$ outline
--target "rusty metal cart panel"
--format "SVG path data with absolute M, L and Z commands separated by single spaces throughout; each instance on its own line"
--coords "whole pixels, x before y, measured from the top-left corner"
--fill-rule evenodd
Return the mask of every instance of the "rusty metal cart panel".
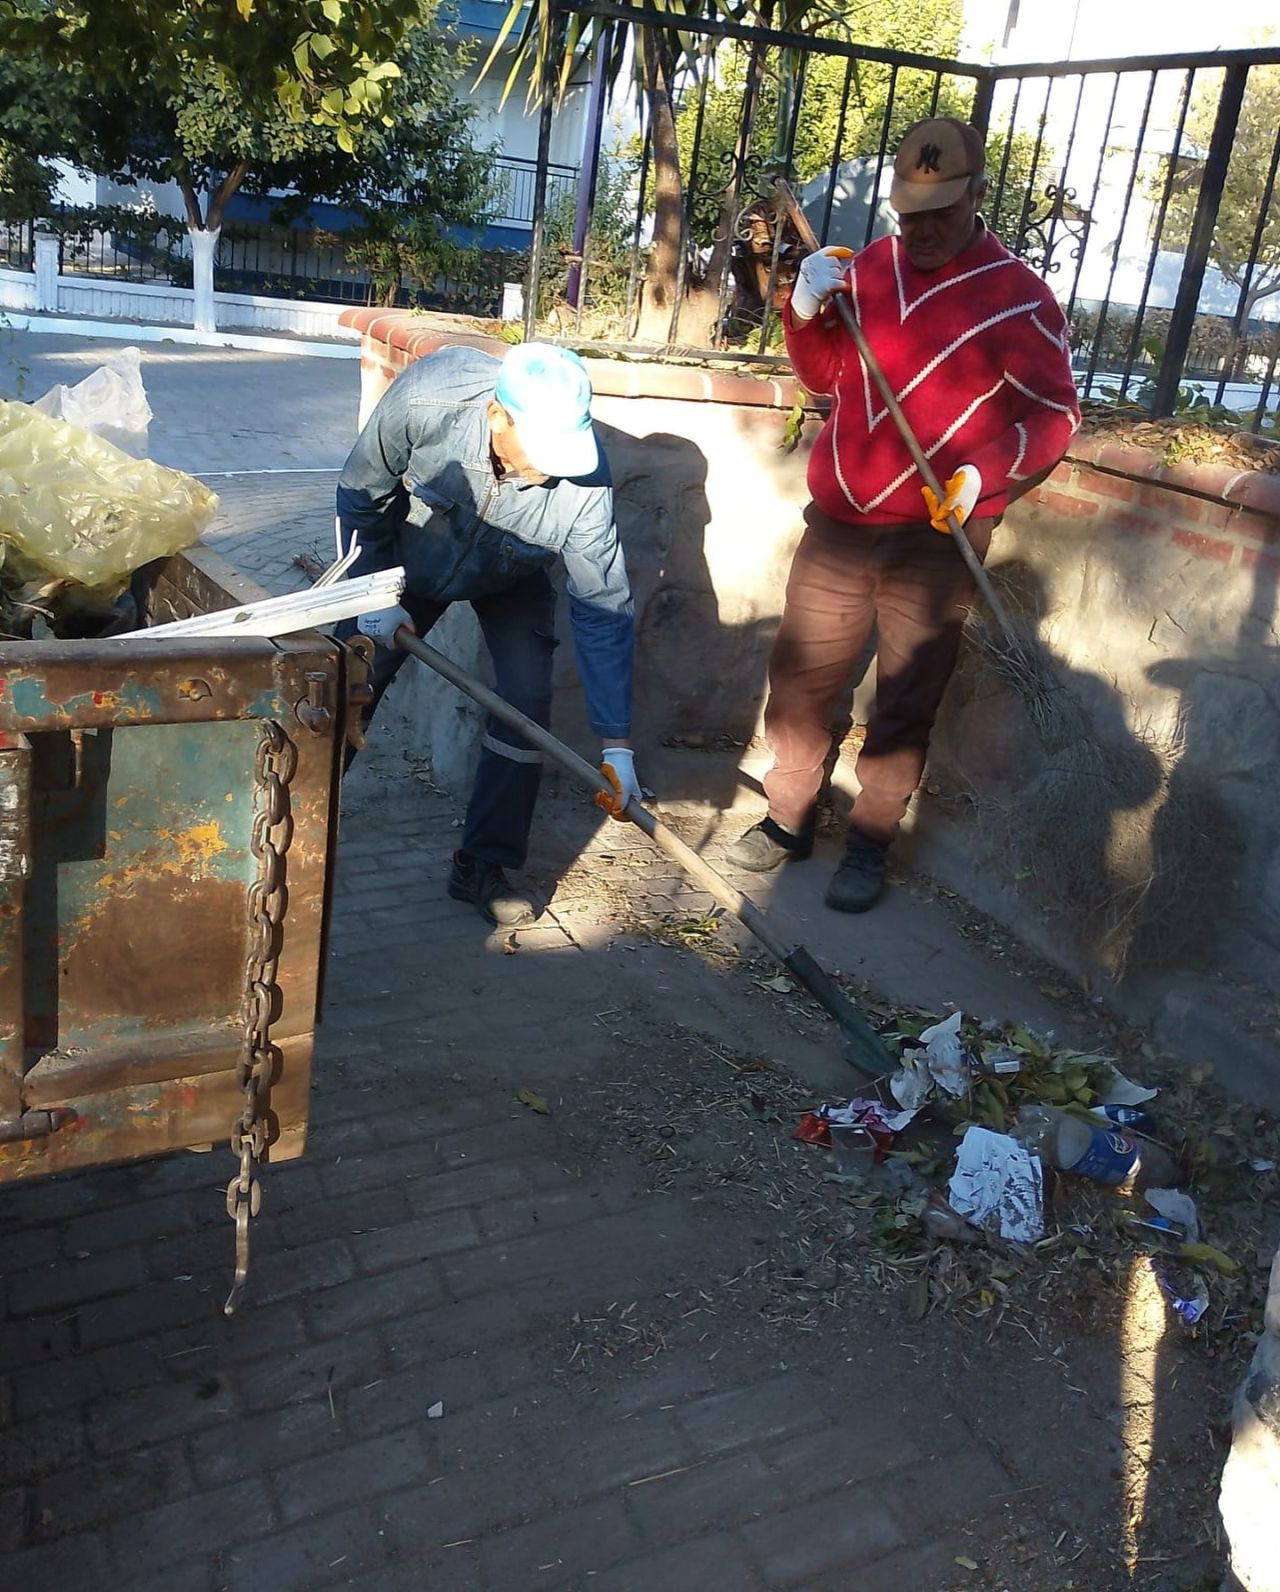
M 311 1052 L 319 1005 L 351 655 L 327 637 L 312 632 L 280 639 L 0 643 L 0 1182 L 222 1142 L 244 1130 L 254 1159 L 281 1160 L 300 1155 L 306 1135 Z M 264 595 L 214 555 L 197 549 L 166 563 L 151 593 L 156 622 L 230 606 Z

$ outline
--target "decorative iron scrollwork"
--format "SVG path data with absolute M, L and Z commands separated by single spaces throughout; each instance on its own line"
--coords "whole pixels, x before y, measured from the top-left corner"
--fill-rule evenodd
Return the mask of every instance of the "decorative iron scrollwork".
M 1090 212 L 1076 204 L 1076 189 L 1057 185 L 1050 185 L 1043 191 L 1048 206 L 1043 215 L 1025 220 L 1014 252 L 1032 269 L 1046 278 L 1060 270 L 1062 261 L 1053 257 L 1057 250 L 1065 244 L 1070 244 L 1067 257 L 1073 264 L 1081 259 L 1092 219 Z

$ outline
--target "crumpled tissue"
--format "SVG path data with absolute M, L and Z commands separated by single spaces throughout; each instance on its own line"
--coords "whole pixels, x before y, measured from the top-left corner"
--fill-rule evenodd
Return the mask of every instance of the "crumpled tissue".
M 951 1206 L 976 1225 L 1014 1242 L 1034 1242 L 1044 1236 L 1042 1167 L 1039 1159 L 1012 1137 L 972 1124 L 957 1149 L 957 1164 L 947 1189 Z

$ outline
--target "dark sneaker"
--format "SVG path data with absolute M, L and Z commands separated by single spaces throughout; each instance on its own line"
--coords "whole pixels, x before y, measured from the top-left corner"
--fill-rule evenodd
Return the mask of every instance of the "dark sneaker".
M 726 860 L 730 865 L 755 872 L 769 872 L 788 861 L 804 860 L 812 854 L 814 836 L 812 824 L 797 834 L 787 830 L 767 816 L 747 831 L 726 853 Z
M 511 884 L 500 866 L 466 856 L 460 852 L 454 854 L 447 889 L 451 898 L 472 904 L 490 923 L 498 927 L 514 928 L 533 925 L 543 908 L 531 893 Z
M 858 913 L 866 911 L 874 905 L 883 890 L 887 863 L 888 847 L 858 838 L 847 842 L 844 855 L 827 889 L 824 901 L 828 907 L 841 912 Z

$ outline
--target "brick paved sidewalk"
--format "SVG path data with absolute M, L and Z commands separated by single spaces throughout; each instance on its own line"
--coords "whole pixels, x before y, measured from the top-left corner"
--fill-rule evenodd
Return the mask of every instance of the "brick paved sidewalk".
M 388 781 L 374 763 L 351 787 L 310 1142 L 304 1160 L 268 1171 L 248 1303 L 230 1324 L 219 1315 L 233 1246 L 221 1195 L 231 1160 L 224 1149 L 27 1186 L 0 1198 L 6 1279 L 0 1359 L 6 1378 L 0 1504 L 0 1585 L 38 1592 L 318 1588 L 616 1589 L 939 1588 L 990 1584 L 958 1566 L 1029 1518 L 1049 1541 L 1105 1510 L 1116 1437 L 1111 1412 L 1062 1391 L 1090 1371 L 1024 1356 L 1018 1398 L 1055 1412 L 1052 1444 L 1038 1419 L 1001 1410 L 997 1363 L 973 1365 L 974 1342 L 904 1317 L 900 1305 L 871 1294 L 800 1334 L 725 1309 L 725 1282 L 755 1265 L 777 1218 L 704 1188 L 656 1190 L 637 1158 L 612 1151 L 583 1101 L 621 1076 L 640 1089 L 669 1022 L 724 1035 L 735 1009 L 712 971 L 682 952 L 609 937 L 607 917 L 570 888 L 512 955 L 441 887 L 458 814 L 408 774 Z M 665 1309 L 679 1328 L 659 1351 L 625 1353 L 626 1325 Z M 736 1042 L 752 1054 L 787 1037 L 763 1008 L 738 1011 Z M 619 873 L 629 840 L 611 824 L 594 838 Z M 545 1117 L 515 1103 L 517 1088 L 534 1088 L 552 1107 Z M 575 1355 L 575 1344 L 605 1332 L 622 1346 Z M 772 1154 L 803 1156 L 781 1124 Z M 565 850 L 554 828 L 542 829 L 541 854 Z M 676 900 L 641 870 L 649 898 Z
M 1110 1588 L 1120 1500 L 1114 1477 L 1122 1414 L 1114 1344 L 989 1345 L 872 1288 L 798 1326 L 766 1317 L 749 1280 L 766 1266 L 781 1291 L 791 1287 L 789 1219 L 734 1176 L 742 1157 L 803 1158 L 786 1122 L 753 1126 L 722 1177 L 663 1180 L 619 1125 L 617 1102 L 670 1076 L 716 1045 L 780 1059 L 825 1091 L 850 1084 L 828 1026 L 743 989 L 689 953 L 621 935 L 612 915 L 704 912 L 708 904 L 630 832 L 552 795 L 539 819 L 537 865 L 561 880 L 548 918 L 516 939 L 515 955 L 442 888 L 460 817 L 381 726 L 348 788 L 328 987 L 306 1157 L 267 1171 L 248 1300 L 233 1322 L 221 1317 L 233 1246 L 223 1195 L 232 1160 L 223 1148 L 0 1192 L 4 1285 L 0 1359 L 0 1587 L 46 1592 L 377 1589 L 681 1591 L 1011 1587 L 1024 1542 L 1036 1563 L 1019 1588 Z M 896 891 L 868 931 L 822 915 L 816 863 L 781 882 L 776 896 L 824 958 L 927 1005 L 982 989 L 995 1010 L 1043 1021 L 1044 998 L 958 940 L 939 911 Z M 271 589 L 302 581 L 295 554 L 329 546 L 331 482 L 315 476 L 229 487 L 210 539 Z M 1199 1439 L 1165 1415 L 1170 1452 Z M 546 1098 L 549 1116 L 516 1103 L 521 1088 Z

